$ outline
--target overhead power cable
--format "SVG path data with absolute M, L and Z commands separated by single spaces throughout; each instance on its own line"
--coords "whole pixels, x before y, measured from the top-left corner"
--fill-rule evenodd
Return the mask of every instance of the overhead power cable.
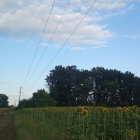
M 50 10 L 49 14 L 44 27 L 42 31 L 42 34 L 41 35 L 38 43 L 35 51 L 32 59 L 27 71 L 27 73 L 24 80 L 22 85 L 24 86 L 25 83 L 27 79 L 30 72 L 32 66 L 37 53 L 39 48 L 39 46 L 41 42 L 46 29 L 48 24 L 49 19 L 51 15 L 53 8 L 54 8 L 55 0 L 54 0 L 52 4 L 52 6 Z
M 58 23 L 55 28 L 53 33 L 48 42 L 46 47 L 44 49 L 40 57 L 38 62 L 35 67 L 29 78 L 28 82 L 29 82 L 36 71 L 39 65 L 47 50 L 47 49 L 49 46 L 51 42 L 54 37 L 57 30 L 64 16 L 67 9 L 70 4 L 71 0 L 69 0 L 67 4 L 64 9 L 63 13 L 59 21 L 58 22 Z
M 79 26 L 84 19 L 95 4 L 97 0 L 94 0 L 90 7 L 88 8 L 84 15 L 79 22 L 75 27 L 73 31 L 70 33 L 68 37 L 61 46 L 54 56 L 49 63 L 45 68 L 34 82 L 29 88 L 33 86 L 40 78 L 46 71 L 49 66 L 50 66 L 57 56 L 61 51 L 69 40 Z

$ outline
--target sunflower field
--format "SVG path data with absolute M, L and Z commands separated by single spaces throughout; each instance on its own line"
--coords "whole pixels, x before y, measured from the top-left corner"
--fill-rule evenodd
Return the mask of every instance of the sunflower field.
M 140 108 L 135 106 L 131 107 L 122 107 L 124 108 L 118 107 L 114 108 L 98 107 L 93 107 L 81 106 L 79 107 L 59 107 L 37 108 L 32 108 L 24 109 L 21 111 L 17 111 L 16 113 L 16 117 L 20 122 L 23 127 L 27 129 L 36 140 L 140 140 Z

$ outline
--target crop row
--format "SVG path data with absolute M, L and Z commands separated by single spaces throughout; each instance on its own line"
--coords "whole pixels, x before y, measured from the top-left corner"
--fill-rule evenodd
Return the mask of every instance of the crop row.
M 34 130 L 33 135 L 36 135 L 38 138 L 38 140 L 46 140 L 47 137 L 48 139 L 49 140 L 140 140 L 140 108 L 136 107 L 122 107 L 124 108 L 118 107 L 114 108 L 96 107 L 88 107 L 84 106 L 86 107 L 57 107 L 39 108 L 35 108 L 23 109 L 22 111 L 18 111 L 17 116 L 22 121 L 25 126 L 31 129 L 29 122 L 33 123 L 36 122 L 36 126 L 34 123 Z M 27 121 L 28 119 L 28 123 L 27 125 Z

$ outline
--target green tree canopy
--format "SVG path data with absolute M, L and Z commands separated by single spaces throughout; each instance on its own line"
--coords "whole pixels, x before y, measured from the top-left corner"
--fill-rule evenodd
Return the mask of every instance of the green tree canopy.
M 28 107 L 43 107 L 54 106 L 55 104 L 55 102 L 53 98 L 43 89 L 39 90 L 37 92 L 33 93 L 33 96 L 29 99 L 27 99 L 21 100 L 18 106 L 21 108 Z
M 45 79 L 50 90 L 50 95 L 57 101 L 57 105 L 60 106 L 67 106 L 88 105 L 98 105 L 114 107 L 115 106 L 127 106 L 136 105 L 140 106 L 140 78 L 129 72 L 122 73 L 122 72 L 116 70 L 112 70 L 104 69 L 103 67 L 99 67 L 93 68 L 90 70 L 80 70 L 75 66 L 69 66 L 65 67 L 61 66 L 56 66 L 54 70 L 51 70 L 50 74 L 48 75 L 46 79 Z
M 4 108 L 8 107 L 8 97 L 4 94 L 0 94 L 0 108 Z

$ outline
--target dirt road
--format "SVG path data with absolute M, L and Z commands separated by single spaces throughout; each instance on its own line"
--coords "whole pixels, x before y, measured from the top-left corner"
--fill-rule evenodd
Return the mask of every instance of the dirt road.
M 16 136 L 14 124 L 14 115 L 12 110 L 7 110 L 3 112 L 0 112 L 0 140 L 16 140 Z

